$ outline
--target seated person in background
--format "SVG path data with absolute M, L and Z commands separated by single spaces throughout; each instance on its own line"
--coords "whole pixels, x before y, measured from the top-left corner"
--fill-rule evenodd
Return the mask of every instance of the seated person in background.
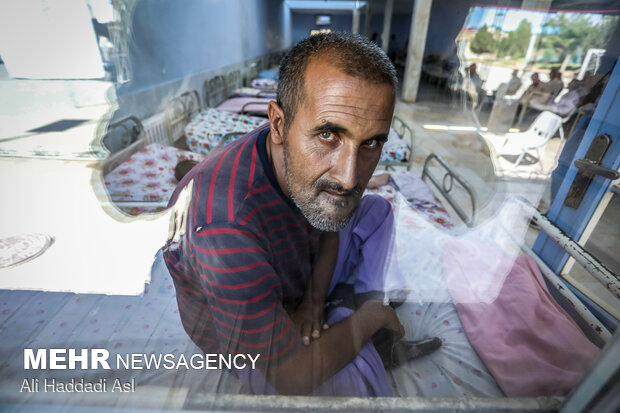
M 556 69 L 552 69 L 550 76 L 553 76 L 549 82 L 541 82 L 538 73 L 532 73 L 531 77 L 532 83 L 523 94 L 520 100 L 520 108 L 515 115 L 515 125 L 517 126 L 521 124 L 528 108 L 537 105 L 540 107 L 544 107 L 547 109 L 536 109 L 539 110 L 552 110 L 545 105 L 552 105 L 555 95 L 551 98 L 553 92 L 555 93 L 559 84 L 561 89 L 557 90 L 558 94 L 563 86 L 562 82 L 557 77 L 560 72 Z
M 545 90 L 549 95 L 547 100 L 547 104 L 551 102 L 557 97 L 564 87 L 564 85 L 561 79 L 561 74 L 557 68 L 552 68 L 549 75 L 550 79 L 545 85 Z
M 518 70 L 516 69 L 512 72 L 511 77 L 512 78 L 508 81 L 505 93 L 505 95 L 513 95 L 518 91 L 522 84 L 521 80 L 518 76 Z
M 531 82 L 530 86 L 526 89 L 522 95 L 521 99 L 521 103 L 528 103 L 531 96 L 536 92 L 542 93 L 544 90 L 544 83 L 540 81 L 539 75 L 535 72 L 531 74 Z
M 541 111 L 550 111 L 564 117 L 574 112 L 581 103 L 582 98 L 588 94 L 589 90 L 584 83 L 576 78 L 574 78 L 568 85 L 568 92 L 561 96 L 558 102 L 554 102 L 543 104 L 532 101 L 528 107 Z
M 188 336 L 206 353 L 239 354 L 257 358 L 256 370 L 249 368 L 234 371 L 246 390 L 256 394 L 303 394 L 368 397 L 392 395 L 376 337 L 395 343 L 405 333 L 393 308 L 382 301 L 405 285 L 399 280 L 385 281 L 384 268 L 393 229 L 392 207 L 383 197 L 361 196 L 380 158 L 382 147 L 389 133 L 395 102 L 397 77 L 393 65 L 377 45 L 362 37 L 341 33 L 323 33 L 308 38 L 295 45 L 281 63 L 277 102 L 269 102 L 269 123 L 215 151 L 183 177 L 169 202 L 175 207 L 169 237 L 162 254 L 174 282 L 181 319 Z M 333 299 L 342 284 L 352 287 L 347 306 Z
M 493 91 L 493 97 L 495 98 L 513 95 L 518 91 L 522 84 L 521 80 L 518 76 L 518 70 L 514 69 L 512 73 L 511 78 L 508 82 L 502 83 L 498 86 L 497 90 Z

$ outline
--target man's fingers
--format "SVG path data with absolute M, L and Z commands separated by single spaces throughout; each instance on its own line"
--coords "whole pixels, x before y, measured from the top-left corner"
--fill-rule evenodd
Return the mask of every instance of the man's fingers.
M 329 325 L 326 323 L 325 323 L 322 325 L 322 329 L 325 330 L 329 329 Z
M 306 322 L 302 324 L 301 329 L 300 328 L 301 332 L 302 341 L 304 345 L 309 345 L 310 343 L 311 324 Z
M 315 340 L 316 339 L 320 338 L 320 320 L 315 320 L 314 324 L 313 322 L 312 336 Z

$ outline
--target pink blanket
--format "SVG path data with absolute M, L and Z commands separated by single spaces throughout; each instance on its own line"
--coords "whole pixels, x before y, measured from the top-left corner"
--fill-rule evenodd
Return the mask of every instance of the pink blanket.
M 450 240 L 444 246 L 444 269 L 451 294 L 455 299 L 457 311 L 470 341 L 506 395 L 510 397 L 556 396 L 567 395 L 578 381 L 600 350 L 588 340 L 574 321 L 557 303 L 550 295 L 535 261 L 529 256 L 519 256 L 506 276 L 497 298 L 488 302 L 474 302 L 464 299 L 463 291 L 468 288 L 461 280 L 473 277 L 481 267 L 476 260 L 463 259 L 462 250 L 478 249 L 482 260 L 488 258 L 494 261 L 500 253 L 493 248 L 458 240 Z M 495 274 L 501 282 L 503 274 Z M 504 255 L 504 260 L 512 260 Z

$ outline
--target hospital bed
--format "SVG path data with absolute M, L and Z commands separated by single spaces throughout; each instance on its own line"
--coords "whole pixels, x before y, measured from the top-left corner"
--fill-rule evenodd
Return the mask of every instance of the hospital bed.
M 254 79 L 251 87 L 246 87 L 242 88 L 240 81 L 241 77 L 234 72 L 230 72 L 227 81 L 222 75 L 218 75 L 206 80 L 203 86 L 207 107 L 215 108 L 221 110 L 234 113 L 259 115 L 266 116 L 268 103 L 276 98 L 273 94 L 276 88 L 264 88 Z
M 107 129 L 116 136 L 118 129 L 130 134 L 125 140 L 133 140 L 131 144 L 124 149 L 114 153 L 103 162 L 102 171 L 107 194 L 101 194 L 102 200 L 108 197 L 119 208 L 131 216 L 164 210 L 177 182 L 174 176 L 174 169 L 177 163 L 183 160 L 201 160 L 205 154 L 254 129 L 265 121 L 261 118 L 257 118 L 226 112 L 211 108 L 202 110 L 198 93 L 194 90 L 183 93 L 169 101 L 164 112 L 149 119 L 142 124 L 132 116 L 120 120 L 110 125 Z

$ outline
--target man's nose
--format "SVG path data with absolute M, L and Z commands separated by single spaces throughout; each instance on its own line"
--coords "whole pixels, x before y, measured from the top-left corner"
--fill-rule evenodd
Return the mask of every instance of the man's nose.
M 332 167 L 331 176 L 346 190 L 351 190 L 355 189 L 358 183 L 357 175 L 358 169 L 358 152 L 357 148 L 352 147 L 349 145 L 344 145 L 338 152 L 338 153 L 334 160 L 334 164 Z

